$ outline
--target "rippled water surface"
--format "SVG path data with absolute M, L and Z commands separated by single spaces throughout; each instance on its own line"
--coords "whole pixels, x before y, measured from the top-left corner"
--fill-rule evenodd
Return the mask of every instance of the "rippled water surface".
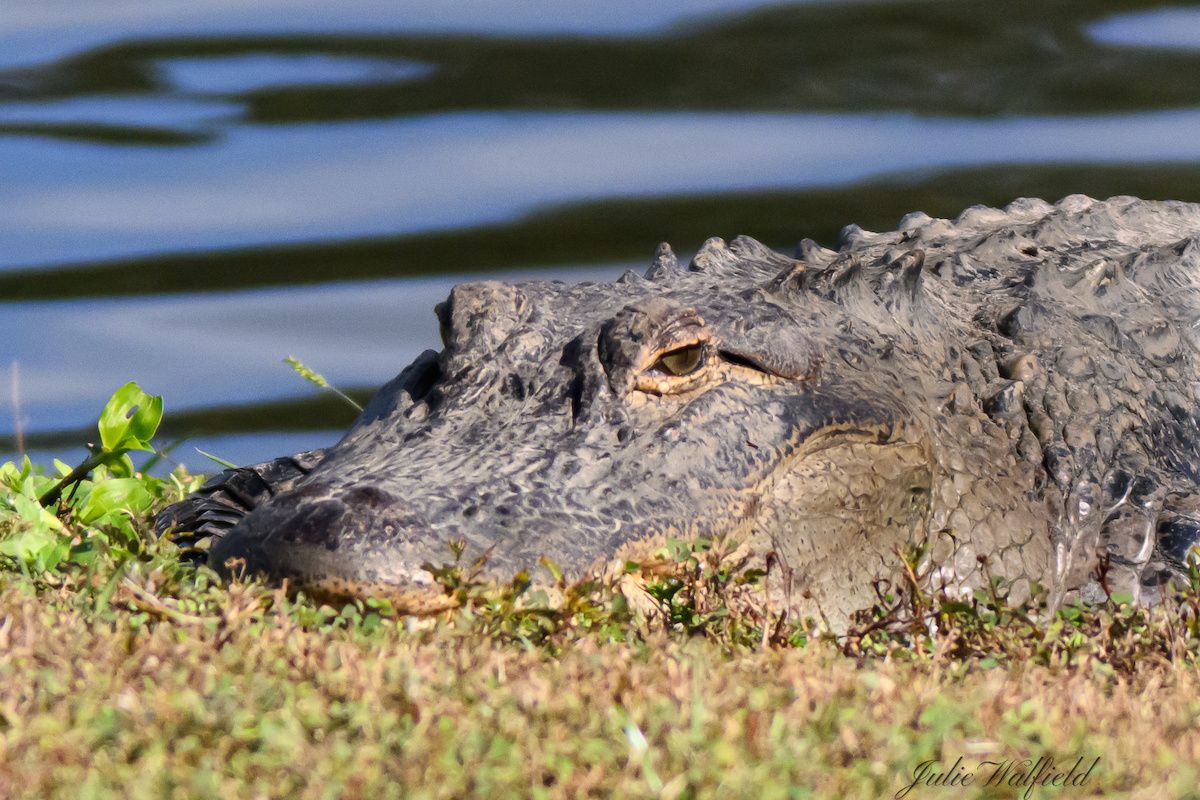
M 306 0 L 222 0 L 206 4 L 134 1 L 0 2 L 0 461 L 15 452 L 18 419 L 28 451 L 77 461 L 103 399 L 129 379 L 166 398 L 168 437 L 192 440 L 174 453 L 195 468 L 207 467 L 190 445 L 245 463 L 333 442 L 353 414 L 296 377 L 281 360 L 291 354 L 361 398 L 438 340 L 432 308 L 456 282 L 480 276 L 608 279 L 646 263 L 660 239 L 687 253 L 709 236 L 745 233 L 785 250 L 805 236 L 829 243 L 845 223 L 889 229 L 909 210 L 949 216 L 974 203 L 1001 205 L 1023 194 L 1055 199 L 1072 192 L 1200 200 L 1200 8 L 1139 2 L 1042 3 L 931 0 L 773 4 L 751 0 L 654 1 L 465 0 L 317 3 Z

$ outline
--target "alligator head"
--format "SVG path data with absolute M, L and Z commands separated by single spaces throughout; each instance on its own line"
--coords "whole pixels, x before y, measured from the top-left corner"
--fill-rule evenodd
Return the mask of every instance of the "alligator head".
M 1004 210 L 972 209 L 953 222 L 911 214 L 894 233 L 870 234 L 849 226 L 836 253 L 806 241 L 793 261 L 747 238 L 710 240 L 686 268 L 663 245 L 645 277 L 630 273 L 614 283 L 478 283 L 458 286 L 438 309 L 444 349 L 425 353 L 381 390 L 348 434 L 329 451 L 225 473 L 187 503 L 167 511 L 159 524 L 217 534 L 209 561 L 220 570 L 233 562 L 327 597 L 388 597 L 399 610 L 421 613 L 446 602 L 427 567 L 450 561 L 449 541 L 463 544 L 466 564 L 486 555 L 486 572 L 502 580 L 523 569 L 548 585 L 547 558 L 572 579 L 621 570 L 626 560 L 649 560 L 669 541 L 728 535 L 776 558 L 788 603 L 802 613 L 824 612 L 836 627 L 874 599 L 877 579 L 897 577 L 905 543 L 924 545 L 926 579 L 957 591 L 979 589 L 993 574 L 1007 579 L 1013 601 L 1027 598 L 1035 581 L 1062 593 L 1086 587 L 1097 556 L 1107 552 L 1115 570 L 1099 583 L 1138 590 L 1160 553 L 1177 566 L 1200 535 L 1198 420 L 1185 399 L 1197 377 L 1191 343 L 1200 292 L 1188 231 L 1200 230 L 1200 210 L 1193 206 L 1068 198 L 1057 206 L 1023 200 Z
M 896 545 L 920 538 L 929 509 L 933 452 L 919 394 L 912 396 L 918 363 L 899 360 L 892 337 L 868 327 L 834 296 L 850 276 L 832 271 L 817 288 L 803 265 L 742 237 L 729 244 L 712 239 L 686 269 L 664 244 L 646 277 L 629 274 L 614 283 L 460 284 L 437 309 L 445 349 L 426 352 L 378 394 L 352 429 L 311 471 L 239 520 L 213 547 L 210 560 L 217 568 L 236 557 L 251 571 L 280 576 L 323 596 L 387 596 L 400 608 L 416 611 L 437 605 L 442 594 L 423 565 L 449 561 L 448 541 L 465 541 L 467 562 L 487 553 L 486 570 L 500 579 L 538 566 L 544 556 L 575 578 L 653 557 L 670 540 L 727 535 L 774 550 L 800 592 L 834 611 L 868 600 L 869 582 L 857 578 L 894 559 Z M 920 271 L 919 254 L 892 265 L 894 273 Z

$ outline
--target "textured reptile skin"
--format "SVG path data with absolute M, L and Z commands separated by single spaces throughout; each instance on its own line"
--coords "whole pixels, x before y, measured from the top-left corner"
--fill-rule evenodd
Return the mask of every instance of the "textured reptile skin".
M 893 233 L 846 228 L 837 251 L 802 242 L 794 261 L 746 238 L 708 241 L 689 266 L 680 265 L 664 244 L 644 278 L 631 273 L 613 283 L 461 284 L 439 308 L 445 349 L 427 352 L 380 392 L 359 421 L 322 459 L 296 457 L 274 482 L 271 464 L 225 474 L 163 517 L 163 526 L 217 535 L 210 561 L 220 569 L 228 558 L 317 592 L 341 596 L 383 595 L 416 613 L 443 603 L 422 564 L 449 561 L 448 540 L 465 539 L 468 561 L 488 551 L 487 570 L 501 578 L 523 568 L 548 581 L 537 561 L 546 555 L 573 578 L 653 555 L 670 538 L 731 534 L 777 556 L 786 601 L 804 614 L 820 609 L 837 625 L 873 598 L 873 580 L 896 575 L 898 544 L 926 543 L 926 579 L 957 592 L 981 586 L 980 556 L 1021 600 L 1035 581 L 1051 588 L 1053 600 L 1122 591 L 1151 602 L 1183 563 L 1200 530 L 1196 323 L 1200 312 L 1200 206 L 1071 196 L 1054 205 L 1023 199 L 1004 209 L 971 208 L 954 221 L 910 214 Z M 1108 563 L 1103 587 L 1095 577 L 1101 559 Z

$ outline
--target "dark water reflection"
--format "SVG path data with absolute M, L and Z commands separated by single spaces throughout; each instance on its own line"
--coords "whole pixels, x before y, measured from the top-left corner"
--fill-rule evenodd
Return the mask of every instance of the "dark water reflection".
M 22 417 L 31 449 L 59 453 L 78 441 L 108 393 L 130 378 L 166 397 L 171 435 L 205 437 L 203 448 L 240 462 L 329 442 L 348 415 L 278 364 L 291 353 L 363 396 L 436 339 L 430 308 L 463 275 L 556 268 L 572 279 L 613 277 L 667 239 L 686 252 L 710 236 L 746 233 L 786 250 L 804 236 L 830 243 L 845 223 L 889 229 L 909 210 L 949 216 L 974 203 L 1002 205 L 1021 195 L 1122 194 L 1200 200 L 1200 9 L 1147 2 L 829 2 L 765 7 L 749 0 L 712 0 L 696 5 L 581 2 L 558 28 L 526 3 L 487 4 L 448 0 L 433 17 L 430 4 L 347 3 L 337 15 L 299 0 L 240 0 L 207 17 L 168 3 L 163 17 L 121 27 L 122 3 L 82 27 L 38 28 L 28 6 L 0 18 L 0 43 L 32 35 L 21 65 L 0 69 L 0 367 L 20 361 Z M 13 410 L 0 404 L 0 459 L 13 448 Z M 98 7 L 76 0 L 83 20 Z

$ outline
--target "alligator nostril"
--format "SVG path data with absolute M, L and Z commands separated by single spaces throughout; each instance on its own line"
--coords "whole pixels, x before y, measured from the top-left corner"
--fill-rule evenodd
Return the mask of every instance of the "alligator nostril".
M 360 509 L 373 510 L 396 505 L 398 501 L 394 496 L 375 487 L 367 486 L 360 486 L 350 490 L 343 496 L 343 501 L 346 505 Z
M 518 401 L 525 401 L 527 394 L 526 385 L 519 375 L 514 373 L 509 375 L 505 383 L 505 386 L 509 394 Z
M 580 374 L 575 376 L 570 385 L 569 389 L 572 417 L 573 421 L 578 422 L 582 411 L 585 383 L 584 376 Z
M 486 281 L 455 286 L 448 299 L 435 308 L 444 345 L 455 355 L 469 352 L 492 352 L 527 318 L 531 305 L 527 296 L 517 287 L 494 281 Z
M 419 402 L 424 399 L 431 389 L 442 376 L 440 368 L 436 361 L 431 361 L 426 368 L 420 375 L 410 391 L 410 396 L 414 402 Z

